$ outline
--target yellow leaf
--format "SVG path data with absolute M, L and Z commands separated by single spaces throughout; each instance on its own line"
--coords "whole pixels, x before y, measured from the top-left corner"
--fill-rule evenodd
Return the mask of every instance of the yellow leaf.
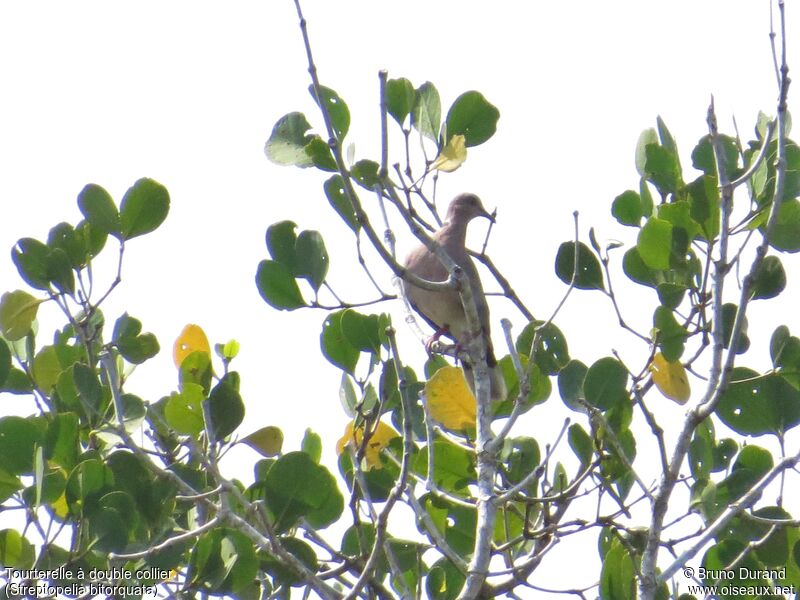
M 284 437 L 282 432 L 278 427 L 272 426 L 267 426 L 256 431 L 243 438 L 241 441 L 245 443 L 266 457 L 276 456 L 280 454 Z
M 430 168 L 445 172 L 452 172 L 460 167 L 467 157 L 467 152 L 464 135 L 459 134 L 452 136 L 437 158 L 436 157 Z
M 426 383 L 425 388 L 429 410 L 432 418 L 448 429 L 458 431 L 474 427 L 476 423 L 476 399 L 467 384 L 463 371 L 460 367 L 448 366 L 439 369 Z
M 51 509 L 57 518 L 61 520 L 65 520 L 69 513 L 69 509 L 68 504 L 66 500 L 65 493 L 62 493 L 59 498 L 50 504 Z
M 664 396 L 682 405 L 686 403 L 690 398 L 691 392 L 690 386 L 686 372 L 680 362 L 670 362 L 665 359 L 662 353 L 658 352 L 654 357 L 649 367 L 654 383 Z
M 392 439 L 399 437 L 399 433 L 389 425 L 379 421 L 375 432 L 370 438 L 366 448 L 365 457 L 368 471 L 374 468 L 382 468 L 382 462 L 380 456 L 381 451 L 389 444 Z M 363 427 L 354 427 L 354 421 L 347 424 L 344 436 L 337 441 L 336 451 L 339 456 L 344 452 L 348 443 L 352 442 L 356 448 L 359 448 L 363 439 Z
M 204 352 L 210 355 L 210 346 L 206 334 L 200 326 L 192 324 L 187 324 L 174 343 L 173 352 L 173 357 L 176 367 L 179 368 L 186 357 L 190 354 L 197 351 Z

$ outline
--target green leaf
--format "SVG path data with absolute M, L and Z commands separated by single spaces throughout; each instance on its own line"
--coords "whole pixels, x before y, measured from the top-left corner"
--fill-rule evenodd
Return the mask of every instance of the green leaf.
M 795 389 L 800 389 L 800 339 L 790 335 L 789 329 L 785 325 L 781 325 L 773 332 L 770 342 L 770 355 L 774 366 L 785 379 L 790 382 Z
M 32 420 L 16 416 L 0 417 L 0 456 L 2 456 L 2 468 L 7 472 L 13 475 L 28 474 L 32 473 L 35 448 L 43 443 L 42 434 Z
M 302 451 L 309 455 L 315 463 L 319 464 L 322 453 L 322 440 L 319 434 L 314 433 L 309 427 L 305 431 L 301 446 Z
M 416 91 L 414 105 L 412 109 L 411 122 L 412 126 L 424 136 L 438 143 L 438 136 L 441 118 L 441 104 L 439 94 L 434 85 L 429 82 L 425 82 Z
M 639 233 L 636 248 L 645 266 L 651 269 L 660 270 L 668 270 L 670 266 L 670 258 L 673 242 L 673 226 L 667 221 L 656 218 L 649 218 Z
M 659 139 L 662 146 L 667 150 L 677 157 L 678 155 L 678 150 L 674 139 L 667 127 L 661 116 L 657 116 L 657 126 Z
M 0 332 L 8 341 L 16 341 L 25 337 L 31 329 L 33 323 L 37 316 L 38 308 L 42 301 L 35 298 L 23 290 L 16 290 L 11 292 L 5 292 L 0 299 Z M 6 345 L 6 353 L 9 350 Z
M 508 440 L 508 446 L 509 454 L 506 463 L 506 475 L 511 485 L 519 483 L 526 477 L 540 464 L 541 458 L 541 454 L 539 446 L 537 442 L 534 438 L 525 436 L 519 436 Z M 534 493 L 538 485 L 537 478 L 534 478 L 526 488 L 530 493 Z
M 351 172 L 352 177 L 363 187 L 373 193 L 375 185 L 380 185 L 379 169 L 380 165 L 376 162 L 368 159 L 364 159 L 359 161 L 352 167 Z
M 587 402 L 596 408 L 605 411 L 628 401 L 627 385 L 628 373 L 620 361 L 611 357 L 606 357 L 598 360 L 587 371 L 583 386 Z
M 603 560 L 601 571 L 599 592 L 601 600 L 633 600 L 636 596 L 636 584 L 634 562 L 628 550 L 619 540 L 615 538 Z
M 349 228 L 357 233 L 361 228 L 358 218 L 351 202 L 345 193 L 343 181 L 340 175 L 336 174 L 327 180 L 324 185 L 324 190 L 329 202 Z
M 627 190 L 614 199 L 611 210 L 612 214 L 620 224 L 630 226 L 639 226 L 644 213 L 640 196 L 637 192 L 631 190 Z
M 123 358 L 133 364 L 140 364 L 153 357 L 160 351 L 160 347 L 154 334 L 150 333 L 141 334 L 141 322 L 125 313 L 115 323 L 112 339 Z
M 800 392 L 789 384 L 782 376 L 774 374 L 763 375 L 744 367 L 737 367 L 733 369 L 728 389 L 723 393 L 716 412 L 722 421 L 733 430 L 740 434 L 758 436 L 770 433 L 781 436 L 800 423 Z
M 75 288 L 75 282 L 69 257 L 61 248 L 56 248 L 51 250 L 47 258 L 47 268 L 48 278 L 59 291 L 66 294 L 74 294 Z
M 545 324 L 541 321 L 531 321 L 525 327 L 518 338 L 515 345 L 519 353 L 533 358 L 533 362 L 546 375 L 556 375 L 570 360 L 566 338 L 559 328 L 553 323 Z M 534 343 L 534 337 L 536 341 L 536 347 L 532 347 Z
M 306 147 L 315 137 L 305 133 L 312 128 L 302 113 L 292 112 L 281 118 L 275 125 L 265 147 L 265 153 L 269 160 L 279 165 L 286 166 L 296 166 L 305 168 L 314 165 L 312 158 L 306 151 Z
M 300 518 L 305 517 L 315 528 L 322 529 L 335 522 L 341 514 L 344 506 L 343 499 L 336 485 L 335 479 L 326 468 L 315 463 L 309 455 L 304 452 L 291 452 L 278 459 L 269 470 L 264 480 L 264 493 L 268 508 L 275 519 L 275 527 L 278 532 L 283 532 L 295 525 Z
M 367 315 L 362 314 L 352 309 L 346 309 L 342 312 L 341 323 L 341 330 L 344 336 L 351 346 L 363 352 L 379 353 L 382 341 L 386 339 L 385 330 L 389 324 L 387 315 L 379 315 L 375 314 Z
M 660 302 L 664 307 L 674 311 L 682 302 L 687 288 L 683 285 L 674 283 L 659 283 L 656 287 L 657 294 Z
M 5 529 L 0 532 L 0 564 L 7 568 L 25 569 L 33 566 L 35 557 L 35 549 L 33 545 L 17 531 L 13 529 Z M 10 593 L 7 587 L 4 591 Z
M 23 371 L 12 366 L 4 382 L 0 388 L 0 391 L 18 395 L 23 395 L 32 393 L 33 389 L 31 381 L 28 375 Z
M 587 412 L 586 408 L 581 404 L 581 400 L 585 400 L 584 383 L 588 371 L 588 367 L 583 363 L 577 360 L 571 360 L 558 374 L 558 381 L 559 395 L 567 407 L 574 411 L 583 413 Z
M 51 251 L 44 243 L 32 238 L 21 238 L 12 250 L 12 259 L 22 279 L 32 287 L 36 289 L 47 290 L 50 284 L 49 259 Z
M 316 231 L 302 231 L 297 238 L 294 251 L 298 270 L 298 275 L 306 279 L 317 292 L 325 279 L 329 265 L 329 259 L 323 239 L 320 233 Z
M 269 260 L 262 260 L 259 264 L 256 276 L 256 285 L 262 298 L 273 307 L 280 310 L 292 310 L 306 305 L 295 279 L 283 264 Z
M 716 159 L 715 159 L 713 147 L 710 140 L 710 136 L 706 135 L 698 142 L 691 155 L 693 166 L 707 175 L 717 177 Z M 736 140 L 728 135 L 720 134 L 718 139 L 720 143 L 728 177 L 730 178 L 736 169 L 738 162 L 739 153 Z
M 11 354 L 8 345 L 4 339 L 0 339 L 0 390 L 2 390 L 2 386 L 6 383 L 12 368 L 11 359 Z M 0 307 L 2 306 L 2 302 L 0 302 Z
M 386 97 L 387 109 L 389 113 L 402 128 L 405 118 L 410 114 L 415 102 L 415 91 L 410 81 L 404 78 L 388 80 L 386 86 Z
M 327 360 L 347 373 L 353 375 L 360 353 L 358 348 L 354 347 L 348 339 L 344 331 L 342 322 L 346 311 L 342 310 L 332 313 L 325 319 L 320 339 L 322 351 Z
M 691 207 L 688 201 L 680 200 L 658 206 L 657 213 L 658 218 L 666 221 L 673 225 L 674 228 L 680 228 L 684 230 L 684 235 L 691 241 L 701 234 L 701 226 L 691 217 Z
M 121 218 L 116 206 L 108 192 L 100 186 L 95 184 L 88 184 L 80 192 L 77 199 L 78 207 L 88 223 L 99 231 L 120 237 L 121 227 Z
M 266 233 L 266 242 L 267 248 L 273 260 L 284 265 L 293 276 L 297 275 L 295 248 L 297 237 L 295 230 L 297 227 L 296 223 L 287 220 L 275 223 L 269 226 Z
M 202 401 L 206 398 L 202 386 L 194 383 L 184 383 L 180 393 L 174 392 L 169 396 L 164 408 L 164 416 L 170 427 L 180 434 L 189 436 L 196 439 L 204 428 L 204 421 L 202 411 Z
M 249 446 L 264 456 L 268 457 L 272 457 L 280 455 L 284 439 L 283 433 L 281 429 L 275 426 L 267 426 L 261 428 L 241 439 L 241 441 Z
M 657 339 L 658 345 L 661 349 L 665 359 L 669 362 L 675 362 L 679 360 L 683 353 L 684 349 L 684 343 L 688 337 L 688 333 L 684 327 L 680 325 L 676 319 L 672 310 L 664 306 L 660 306 L 655 309 L 653 320 L 653 325 L 657 333 Z
M 732 303 L 727 303 L 722 306 L 723 320 L 723 331 L 724 347 L 729 348 L 731 344 L 731 340 L 735 319 L 738 309 L 737 305 Z M 741 330 L 739 334 L 736 346 L 736 354 L 742 354 L 747 351 L 750 345 L 750 341 L 747 335 L 748 322 L 745 316 L 742 325 Z
M 474 457 L 462 448 L 446 440 L 436 440 L 433 444 L 433 457 L 434 471 L 431 479 L 439 488 L 451 492 L 462 492 L 466 490 L 468 485 L 475 482 L 476 477 Z M 414 468 L 422 476 L 427 476 L 429 445 L 420 451 L 416 458 Z
M 464 135 L 466 147 L 470 147 L 482 144 L 494 135 L 500 114 L 498 109 L 486 100 L 480 92 L 474 91 L 469 91 L 460 95 L 450 107 L 446 120 L 446 133 L 448 140 L 455 135 Z
M 633 247 L 626 252 L 623 258 L 623 270 L 628 278 L 635 282 L 648 287 L 655 287 L 660 278 L 659 273 L 646 265 L 637 247 Z
M 209 410 L 215 438 L 221 440 L 233 433 L 243 420 L 245 412 L 244 404 L 238 390 L 238 374 L 230 371 L 211 391 L 209 397 Z
M 715 177 L 706 175 L 698 178 L 687 186 L 685 190 L 689 193 L 690 215 L 693 220 L 700 225 L 704 239 L 712 240 L 719 234 L 719 220 L 720 206 L 719 191 Z
M 659 143 L 658 134 L 654 128 L 648 128 L 641 133 L 637 142 L 635 154 L 635 162 L 637 171 L 644 181 L 646 173 L 646 148 L 650 145 L 656 145 Z
M 682 184 L 680 168 L 676 154 L 664 147 L 656 144 L 648 144 L 645 149 L 646 160 L 645 165 L 645 177 L 654 184 L 662 195 L 669 193 L 675 193 Z
M 349 110 L 346 104 L 334 90 L 324 86 L 320 86 L 318 97 L 313 85 L 309 85 L 309 90 L 310 94 L 319 107 L 328 114 L 336 136 L 340 143 L 343 140 L 349 130 L 350 122 L 350 115 Z
M 37 387 L 48 395 L 56 383 L 63 368 L 59 360 L 55 346 L 45 346 L 34 356 L 32 371 L 31 375 Z
M 522 366 L 527 373 L 530 389 L 527 396 L 520 401 L 518 399 L 520 391 L 520 382 L 511 357 L 507 355 L 497 362 L 506 385 L 507 392 L 506 399 L 494 404 L 494 417 L 498 418 L 510 415 L 519 401 L 520 406 L 517 410 L 523 414 L 535 406 L 544 402 L 548 399 L 552 391 L 552 385 L 548 376 L 544 374 L 536 363 L 532 363 L 526 355 L 520 355 Z
M 442 557 L 433 564 L 430 569 L 426 578 L 426 591 L 427 597 L 431 600 L 454 600 L 459 596 L 467 577 L 450 561 L 446 558 Z
M 71 470 L 77 462 L 79 449 L 79 433 L 78 429 L 79 421 L 77 415 L 72 412 L 61 412 L 54 415 L 48 426 L 45 441 L 45 454 L 49 462 L 56 464 L 67 470 Z
M 166 218 L 169 210 L 170 199 L 166 188 L 159 183 L 149 178 L 142 178 L 135 182 L 133 186 L 127 190 L 121 202 L 120 213 L 120 232 L 123 240 L 128 240 L 151 232 L 158 228 Z
M 332 152 L 330 146 L 318 136 L 314 136 L 304 149 L 305 153 L 309 156 L 313 165 L 323 171 L 334 172 L 338 170 L 336 162 Z
M 592 290 L 590 289 L 604 290 L 603 276 L 599 261 L 591 249 L 582 242 L 578 242 L 577 274 L 575 278 L 575 286 L 579 289 Z M 555 266 L 556 274 L 564 283 L 568 284 L 572 282 L 575 266 L 575 242 L 563 242 L 558 249 Z
M 796 199 L 783 201 L 779 209 L 776 223 L 769 239 L 770 245 L 777 250 L 792 253 L 800 251 L 800 202 Z M 766 229 L 766 223 L 759 228 L 764 233 Z
M 582 468 L 591 463 L 594 452 L 594 443 L 591 437 L 578 423 L 570 425 L 568 431 L 568 442 L 571 448 L 580 461 Z
M 753 299 L 769 299 L 777 296 L 785 289 L 787 281 L 785 272 L 782 264 L 779 258 L 775 256 L 766 256 L 762 262 L 755 274 L 751 291 Z
M 87 257 L 87 250 L 86 241 L 83 237 L 83 232 L 74 228 L 68 223 L 62 222 L 50 229 L 48 236 L 47 244 L 51 251 L 51 257 L 50 261 L 52 264 L 52 251 L 57 249 L 61 251 L 66 255 L 67 261 L 67 272 L 71 275 L 70 270 L 81 268 L 86 265 Z M 53 270 L 53 265 L 51 264 L 49 269 Z

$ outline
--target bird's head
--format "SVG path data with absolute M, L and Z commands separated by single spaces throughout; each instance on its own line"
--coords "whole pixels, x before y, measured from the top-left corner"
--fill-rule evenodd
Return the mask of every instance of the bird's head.
M 477 217 L 484 217 L 488 219 L 492 222 L 496 222 L 494 216 L 487 212 L 477 195 L 470 193 L 462 193 L 455 197 L 450 203 L 448 208 L 446 220 L 451 223 L 460 222 L 465 224 Z

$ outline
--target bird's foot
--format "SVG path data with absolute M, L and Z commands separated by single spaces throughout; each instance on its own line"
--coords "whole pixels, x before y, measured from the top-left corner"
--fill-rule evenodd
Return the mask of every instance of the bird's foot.
M 429 338 L 425 344 L 426 351 L 429 355 L 433 353 L 433 345 L 438 342 L 442 335 L 449 333 L 449 328 L 446 326 L 439 329 Z

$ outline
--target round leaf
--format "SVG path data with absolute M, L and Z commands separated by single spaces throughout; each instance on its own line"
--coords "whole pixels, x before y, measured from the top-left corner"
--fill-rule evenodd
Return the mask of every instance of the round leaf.
M 757 436 L 769 433 L 782 435 L 800 422 L 800 392 L 793 387 L 781 376 L 774 374 L 763 376 L 749 368 L 737 367 L 733 371 L 728 389 L 723 393 L 716 411 L 721 420 L 732 429 L 740 434 Z
M 28 334 L 35 319 L 38 311 L 38 307 L 41 302 L 26 292 L 21 290 L 4 293 L 0 299 L 0 332 L 7 340 L 12 341 L 20 340 Z
M 323 86 L 319 86 L 319 96 L 316 92 L 313 85 L 310 85 L 309 90 L 312 97 L 321 109 L 327 112 L 337 138 L 341 142 L 349 130 L 350 120 L 350 115 L 349 110 L 346 104 L 333 89 Z
M 0 419 L 0 456 L 2 456 L 2 469 L 11 474 L 28 474 L 32 473 L 35 448 L 42 445 L 42 434 L 32 421 L 18 416 L 7 416 Z
M 498 109 L 486 100 L 480 92 L 474 91 L 468 91 L 459 96 L 448 111 L 446 122 L 446 129 L 448 138 L 459 134 L 465 137 L 466 146 L 470 147 L 482 144 L 494 135 L 500 114 Z
M 291 452 L 278 459 L 268 471 L 264 480 L 264 492 L 268 507 L 276 519 L 275 527 L 278 532 L 285 531 L 294 525 L 300 517 L 306 517 L 315 528 L 323 528 L 334 522 L 340 516 L 343 509 L 343 499 L 336 485 L 335 479 L 326 468 L 316 464 L 305 452 Z
M 278 456 L 281 452 L 284 436 L 280 428 L 273 426 L 266 426 L 248 435 L 240 440 L 264 456 L 269 457 Z
M 596 408 L 605 411 L 628 400 L 628 394 L 626 388 L 628 374 L 621 362 L 613 357 L 606 357 L 598 360 L 588 369 L 584 382 L 584 390 L 587 402 Z
M 264 149 L 265 153 L 269 160 L 279 165 L 288 166 L 308 167 L 313 165 L 313 161 L 305 149 L 314 137 L 305 134 L 311 127 L 302 113 L 294 112 L 283 116 L 275 125 Z
M 154 180 L 147 178 L 141 178 L 126 192 L 121 202 L 120 212 L 121 234 L 125 241 L 151 232 L 160 226 L 166 218 L 169 210 L 170 199 L 166 188 Z
M 193 324 L 187 324 L 183 329 L 173 345 L 173 357 L 176 368 L 180 368 L 183 361 L 188 355 L 194 352 L 204 352 L 210 355 L 210 347 L 208 339 L 204 331 L 200 326 Z
M 655 354 L 649 369 L 652 373 L 653 381 L 656 386 L 663 395 L 681 405 L 686 403 L 690 397 L 691 393 L 691 389 L 686 372 L 683 366 L 679 361 L 671 362 L 667 360 L 661 352 Z
M 359 232 L 360 226 L 356 213 L 350 200 L 345 193 L 343 182 L 341 176 L 337 174 L 328 179 L 324 185 L 324 190 L 329 202 L 343 220 L 353 232 Z
M 387 109 L 389 113 L 401 127 L 404 121 L 411 111 L 415 100 L 415 91 L 410 81 L 404 78 L 388 80 L 386 84 L 386 95 Z
M 279 310 L 292 310 L 307 305 L 294 278 L 283 264 L 269 260 L 262 260 L 259 264 L 256 276 L 256 284 L 260 294 L 267 303 Z
M 79 194 L 77 199 L 78 207 L 88 223 L 93 227 L 107 234 L 119 236 L 121 227 L 121 222 L 118 210 L 109 193 L 99 185 L 93 184 L 87 184 Z
M 438 136 L 441 117 L 441 104 L 439 95 L 437 90 L 433 84 L 429 82 L 425 82 L 416 91 L 414 105 L 412 109 L 411 124 L 416 129 L 424 136 L 436 142 L 438 141 Z
M 752 299 L 767 299 L 775 297 L 781 293 L 785 288 L 787 283 L 786 274 L 780 259 L 776 256 L 766 256 L 762 262 L 755 274 L 752 286 Z
M 611 212 L 618 222 L 624 225 L 639 227 L 643 215 L 643 211 L 641 199 L 638 193 L 631 190 L 627 190 L 615 198 L 612 204 Z
M 668 270 L 670 266 L 670 257 L 672 245 L 672 237 L 673 227 L 669 222 L 656 218 L 649 218 L 639 234 L 636 247 L 643 262 L 648 268 L 658 270 Z
M 343 331 L 342 322 L 345 311 L 339 311 L 329 315 L 324 321 L 320 341 L 323 354 L 331 363 L 348 373 L 353 375 L 360 353 L 358 349 L 352 345 Z
M 601 267 L 597 258 L 590 248 L 582 242 L 578 242 L 577 275 L 575 275 L 575 287 L 588 290 L 593 289 L 604 290 L 604 285 Z M 555 268 L 557 276 L 566 284 L 571 284 L 575 270 L 575 250 L 576 246 L 575 242 L 565 242 L 560 245 L 557 254 Z
M 215 437 L 220 440 L 228 437 L 241 424 L 246 410 L 236 385 L 238 374 L 230 372 L 212 389 L 209 398 L 209 409 Z
M 318 231 L 302 231 L 297 238 L 295 245 L 295 255 L 299 275 L 307 279 L 315 291 L 319 290 L 328 271 L 329 259 L 322 236 Z
M 476 423 L 476 401 L 466 382 L 463 371 L 460 367 L 448 366 L 440 369 L 429 379 L 425 386 L 426 395 L 431 418 L 448 429 L 458 431 L 474 428 Z
M 770 237 L 770 242 L 771 246 L 778 250 L 792 253 L 800 251 L 800 202 L 796 199 L 783 201 L 778 212 L 777 221 Z M 762 233 L 765 226 L 762 226 Z

